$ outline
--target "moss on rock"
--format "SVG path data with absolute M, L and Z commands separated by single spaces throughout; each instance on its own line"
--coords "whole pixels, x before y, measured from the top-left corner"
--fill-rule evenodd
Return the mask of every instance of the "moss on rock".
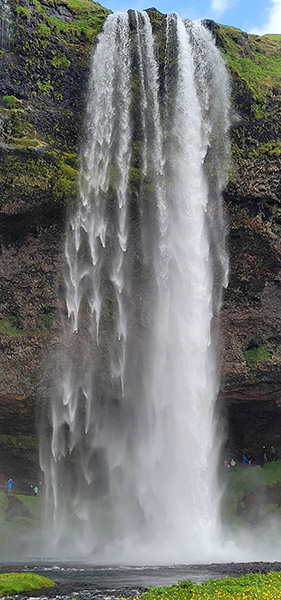
M 40 589 L 54 587 L 55 583 L 48 578 L 32 573 L 28 573 L 8 573 L 0 574 L 0 596 L 7 596 Z

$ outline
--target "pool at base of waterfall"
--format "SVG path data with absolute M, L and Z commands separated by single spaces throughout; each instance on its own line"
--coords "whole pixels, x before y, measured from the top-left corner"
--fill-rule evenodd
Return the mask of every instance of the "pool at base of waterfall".
M 194 582 L 200 583 L 211 578 L 223 578 L 227 576 L 240 576 L 250 573 L 266 573 L 270 571 L 281 571 L 281 562 L 221 563 L 215 563 L 204 565 L 160 565 L 150 566 L 88 565 L 69 563 L 53 563 L 45 561 L 41 563 L 37 561 L 33 563 L 1 564 L 0 572 L 35 572 L 48 577 L 56 583 L 56 587 L 49 590 L 42 590 L 10 597 L 19 600 L 29 597 L 33 600 L 55 599 L 60 600 L 90 600 L 94 599 L 103 600 L 122 598 L 133 598 L 140 595 L 150 586 L 167 586 L 172 585 L 182 580 L 189 579 Z

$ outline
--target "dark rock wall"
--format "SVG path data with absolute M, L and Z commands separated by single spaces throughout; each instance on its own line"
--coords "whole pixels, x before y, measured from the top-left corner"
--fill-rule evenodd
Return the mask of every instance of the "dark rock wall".
M 225 203 L 229 227 L 230 274 L 222 312 L 223 351 L 222 366 L 222 403 L 227 408 L 230 443 L 236 449 L 249 448 L 258 455 L 263 443 L 280 445 L 281 417 L 281 286 L 281 246 L 280 242 L 281 194 L 281 83 L 278 75 L 281 55 L 281 36 L 251 36 L 236 29 L 216 26 L 217 41 L 229 64 L 232 83 L 233 117 L 232 140 L 232 164 L 228 186 L 225 192 Z
M 77 152 L 79 145 L 87 88 L 88 73 L 93 41 L 109 12 L 90 0 L 81 0 L 81 6 L 76 8 L 77 2 L 63 1 L 11 0 L 12 18 L 9 41 L 5 40 L 0 55 L 0 232 L 1 239 L 0 282 L 1 287 L 0 304 L 0 487 L 12 475 L 15 482 L 15 489 L 29 489 L 30 484 L 38 484 L 38 452 L 36 436 L 36 400 L 46 396 L 52 368 L 47 356 L 53 353 L 60 336 L 60 322 L 57 313 L 65 216 L 68 208 L 75 202 L 77 179 Z
M 78 9 L 74 0 L 10 0 L 12 15 L 10 38 L 0 49 L 0 212 L 1 255 L 0 260 L 0 371 L 0 465 L 0 486 L 11 475 L 22 489 L 36 483 L 38 466 L 36 434 L 36 401 L 46 397 L 51 376 L 48 352 L 54 353 L 61 334 L 61 327 L 57 312 L 62 287 L 61 260 L 66 209 L 75 202 L 78 170 L 77 152 L 81 135 L 92 44 L 108 13 L 98 4 L 83 0 Z M 233 95 L 232 162 L 229 184 L 224 196 L 229 228 L 230 276 L 221 317 L 223 339 L 221 404 L 228 415 L 229 444 L 234 448 L 258 448 L 263 441 L 281 446 L 281 318 L 280 308 L 281 286 L 281 255 L 280 160 L 281 152 L 280 85 L 267 63 L 280 60 L 280 40 L 264 40 L 235 30 L 209 23 L 229 65 Z M 150 14 L 157 41 L 160 59 L 163 48 L 160 27 L 162 16 L 151 9 Z M 259 86 L 256 73 L 256 62 L 264 59 L 269 70 Z M 244 69 L 250 60 L 253 70 Z

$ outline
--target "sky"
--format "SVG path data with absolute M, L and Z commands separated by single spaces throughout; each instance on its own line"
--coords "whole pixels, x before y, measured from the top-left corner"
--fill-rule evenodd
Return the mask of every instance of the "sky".
M 219 23 L 236 27 L 250 33 L 261 35 L 267 33 L 277 33 L 281 34 L 281 0 L 104 0 L 99 2 L 114 11 L 126 12 L 130 7 L 131 9 L 142 10 L 153 6 L 163 13 L 172 12 L 177 12 L 183 18 L 197 19 L 202 18 L 207 18 L 212 19 Z

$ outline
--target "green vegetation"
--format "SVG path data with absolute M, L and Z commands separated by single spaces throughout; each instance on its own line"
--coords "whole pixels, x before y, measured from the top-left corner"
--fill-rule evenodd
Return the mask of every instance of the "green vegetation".
M 76 155 L 68 153 L 61 153 L 57 151 L 44 152 L 44 156 L 39 156 L 27 154 L 24 161 L 22 154 L 7 154 L 2 164 L 0 175 L 0 187 L 3 191 L 1 198 L 2 203 L 13 197 L 18 200 L 21 198 L 27 198 L 29 202 L 36 199 L 42 203 L 42 194 L 44 194 L 45 201 L 50 203 L 49 209 L 56 204 L 62 206 L 74 203 L 76 199 L 77 191 L 77 187 L 78 171 L 70 165 L 75 164 Z M 10 325 L 5 318 L 2 322 L 2 331 L 10 327 Z
M 44 23 L 38 23 L 37 28 L 38 26 L 38 32 L 39 36 L 44 38 L 49 36 L 50 34 L 50 28 Z
M 19 149 L 30 148 L 36 148 L 47 143 L 39 136 L 31 122 L 32 116 L 32 110 L 28 104 L 18 99 L 14 96 L 4 96 L 3 101 L 5 102 L 6 108 L 0 107 L 1 133 L 2 139 L 8 144 L 15 146 Z
M 281 513 L 276 497 L 276 505 L 272 500 L 274 497 L 274 489 L 276 485 L 281 485 L 281 460 L 276 460 L 265 464 L 261 466 L 238 465 L 227 472 L 225 492 L 222 503 L 222 512 L 224 520 L 232 527 L 241 526 L 241 516 L 251 522 L 251 513 L 255 513 L 258 500 L 259 508 L 263 510 L 263 515 L 275 513 L 277 509 Z M 251 495 L 252 499 L 256 498 L 256 501 L 251 502 L 247 509 L 247 498 Z M 252 450 L 255 451 L 261 455 L 263 449 L 257 448 Z M 260 503 L 261 498 L 264 504 Z M 269 501 L 266 501 L 266 495 Z
M 66 68 L 70 66 L 70 62 L 67 58 L 65 54 L 61 52 L 58 52 L 54 57 L 51 62 L 52 65 L 56 68 Z
M 18 336 L 23 334 L 23 330 L 19 328 L 18 318 L 14 316 L 8 316 L 8 317 L 1 319 L 0 320 L 0 333 L 7 334 L 14 336 Z
M 3 547 L 8 541 L 19 540 L 39 528 L 42 522 L 42 512 L 43 506 L 41 497 L 29 496 L 15 494 L 13 493 L 8 496 L 5 492 L 0 492 L 0 547 Z
M 45 312 L 38 315 L 36 319 L 37 331 L 41 334 L 42 334 L 46 337 L 50 337 L 52 334 L 53 315 L 49 313 Z
M 18 14 L 23 17 L 26 18 L 30 15 L 30 11 L 29 9 L 25 7 L 20 6 L 16 8 L 17 15 Z
M 4 96 L 3 99 L 6 105 L 7 109 L 11 109 L 18 108 L 20 107 L 21 101 L 16 98 L 16 97 L 12 95 L 10 96 Z
M 69 17 L 68 22 L 64 22 L 55 15 L 50 15 L 50 11 L 47 12 L 46 6 L 39 0 L 31 0 L 37 14 L 43 21 L 45 26 L 53 33 L 58 36 L 63 35 L 70 38 L 74 36 L 84 36 L 90 40 L 101 31 L 105 19 L 111 11 L 107 10 L 98 3 L 93 2 L 90 0 L 61 0 L 60 5 L 69 9 Z M 42 36 L 46 37 L 46 30 L 43 30 Z M 50 4 L 53 4 L 55 9 L 55 2 L 51 0 Z
M 0 574 L 0 596 L 6 596 L 39 589 L 48 588 L 54 587 L 55 583 L 48 578 L 32 573 L 6 573 L 4 574 Z
M 201 584 L 197 584 L 193 583 L 189 580 L 179 582 L 178 585 L 174 585 L 170 587 L 163 587 L 159 588 L 151 587 L 150 590 L 142 595 L 142 600 L 213 600 L 217 598 L 224 600 L 279 600 L 281 596 L 281 573 L 277 573 L 271 572 L 266 575 L 258 574 L 251 574 L 238 578 L 227 577 L 221 580 L 217 580 L 211 579 Z
M 281 90 L 280 78 L 281 64 L 281 35 L 260 37 L 255 35 L 251 35 L 232 27 L 219 25 L 218 28 L 218 34 L 221 39 L 222 46 L 222 50 L 228 63 L 232 70 L 238 74 L 245 82 L 251 91 L 254 99 L 265 101 L 267 96 L 273 95 L 273 88 L 275 88 L 276 92 Z
M 18 435 L 20 436 L 2 434 L 0 437 L 0 448 L 5 449 L 3 450 L 10 452 L 14 456 L 30 460 L 37 463 L 38 461 L 38 444 L 37 440 L 34 436 L 30 435 Z
M 269 34 L 265 34 L 261 37 L 265 38 L 269 38 L 274 40 L 278 40 L 280 43 L 281 34 L 271 34 L 267 33 Z
M 51 84 L 50 79 L 44 82 L 37 81 L 37 85 L 40 91 L 41 92 L 42 92 L 44 96 L 50 96 L 50 93 L 54 90 L 54 86 Z
M 262 144 L 255 149 L 251 151 L 250 150 L 249 156 L 252 157 L 261 156 L 266 155 L 274 157 L 278 157 L 281 156 L 281 140 L 276 140 L 278 141 L 270 141 L 264 144 Z
M 251 348 L 249 348 L 243 351 L 243 355 L 248 365 L 248 366 L 252 366 L 262 361 L 269 360 L 272 358 L 272 354 L 266 347 L 262 345 L 258 345 Z

